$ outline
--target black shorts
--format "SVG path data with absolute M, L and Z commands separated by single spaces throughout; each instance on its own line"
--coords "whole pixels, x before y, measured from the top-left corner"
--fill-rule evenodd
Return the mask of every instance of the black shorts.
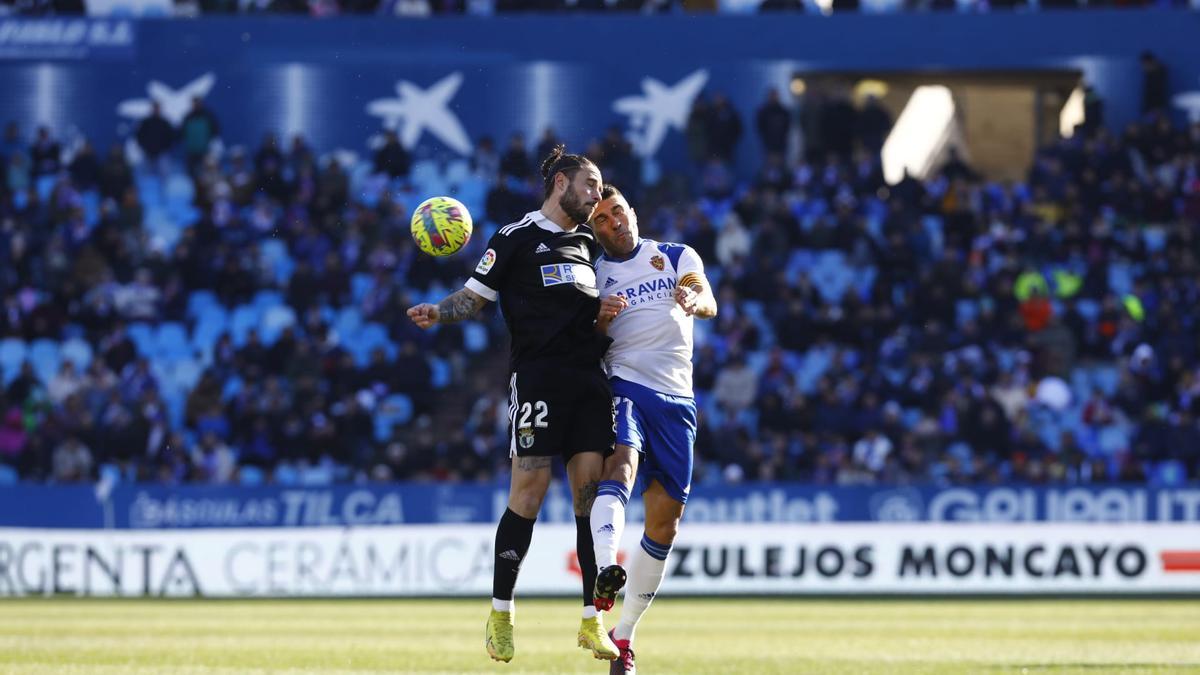
M 542 364 L 524 367 L 510 376 L 510 404 L 509 409 L 510 431 L 509 457 L 550 456 L 561 455 L 565 462 L 579 452 L 598 452 L 605 456 L 612 453 L 615 440 L 615 414 L 610 386 L 602 370 Z

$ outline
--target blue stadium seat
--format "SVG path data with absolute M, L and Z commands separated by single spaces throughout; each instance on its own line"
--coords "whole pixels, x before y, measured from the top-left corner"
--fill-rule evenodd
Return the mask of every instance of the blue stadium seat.
M 378 175 L 366 175 L 355 183 L 354 194 L 364 205 L 370 208 L 377 206 L 383 193 L 388 189 L 388 181 L 386 176 Z
M 286 486 L 293 486 L 299 483 L 299 475 L 295 468 L 287 464 L 280 464 L 275 469 L 273 474 L 275 483 Z
M 306 486 L 322 486 L 331 485 L 334 481 L 334 477 L 333 466 L 323 464 L 304 468 L 299 473 L 299 484 Z
M 456 159 L 449 162 L 445 168 L 444 177 L 446 181 L 455 184 L 460 184 L 472 176 L 469 163 L 463 159 Z
M 184 326 L 177 322 L 167 322 L 159 325 L 155 339 L 155 347 L 154 354 L 161 357 L 172 359 L 182 358 L 191 355 L 191 350 L 187 332 Z
M 1114 366 L 1101 365 L 1094 367 L 1089 371 L 1094 385 L 1098 387 L 1104 392 L 1106 396 L 1114 396 L 1120 383 L 1120 371 Z
M 438 180 L 441 178 L 437 163 L 431 160 L 420 160 L 413 163 L 411 171 L 410 178 L 414 184 L 418 184 Z
M 218 306 L 208 306 L 200 310 L 195 318 L 191 342 L 193 349 L 206 353 L 210 352 L 218 339 L 229 327 L 229 318 L 223 307 Z
M 265 483 L 265 476 L 262 470 L 253 466 L 244 465 L 239 468 L 238 475 L 239 483 L 244 486 L 259 486 Z
M 127 330 L 128 336 L 135 346 L 139 355 L 148 357 L 154 354 L 155 342 L 155 336 L 153 328 L 148 324 L 144 322 L 136 322 L 128 325 Z
M 486 350 L 488 343 L 488 336 L 486 328 L 478 322 L 474 321 L 470 321 L 462 323 L 464 346 L 467 352 L 472 353 L 478 353 Z
M 351 276 L 351 290 L 353 302 L 357 304 L 361 303 L 366 294 L 371 288 L 373 284 L 373 279 L 369 274 L 361 273 L 357 273 Z
M 484 214 L 486 198 L 489 188 L 487 182 L 482 178 L 475 176 L 470 176 L 457 183 L 456 197 L 465 204 L 470 212 L 480 217 Z M 487 241 L 486 236 L 480 241 Z M 480 223 L 476 223 L 477 228 Z M 474 236 L 478 236 L 478 232 Z
M 286 303 L 282 293 L 276 290 L 260 290 L 255 294 L 253 302 L 254 308 L 260 312 L 264 312 L 268 309 L 285 305 Z
M 836 251 L 823 251 L 816 258 L 810 274 L 810 278 L 825 301 L 832 304 L 840 304 L 847 289 L 853 280 L 853 274 L 848 268 L 843 254 Z
M 1114 262 L 1109 265 L 1107 278 L 1109 289 L 1119 296 L 1124 295 L 1132 291 L 1133 285 L 1133 270 L 1129 264 L 1120 262 Z
M 1167 232 L 1165 228 L 1158 226 L 1149 226 L 1142 228 L 1141 234 L 1147 249 L 1150 253 L 1154 253 L 1161 252 L 1165 248 L 1167 241 Z
M 99 222 L 100 214 L 100 198 L 99 193 L 95 190 L 88 190 L 81 193 L 81 199 L 84 211 L 85 221 L 89 227 L 93 227 Z
M 272 271 L 275 282 L 281 285 L 286 285 L 290 279 L 295 266 L 284 241 L 277 239 L 268 239 L 260 242 L 260 255 L 262 263 Z
M 961 326 L 965 323 L 978 317 L 979 313 L 979 309 L 978 302 L 972 299 L 961 299 L 956 302 L 955 308 L 956 310 L 956 323 Z
M 29 359 L 37 376 L 43 383 L 47 382 L 57 374 L 60 363 L 59 346 L 57 342 L 49 339 L 38 339 L 31 344 L 29 352 Z
M 160 395 L 162 396 L 166 409 L 168 419 L 171 425 L 177 429 L 183 427 L 186 405 L 186 392 L 168 386 L 160 388 Z
M 152 207 L 148 206 L 145 210 L 143 223 L 146 231 L 154 238 L 167 248 L 173 248 L 182 233 L 182 224 L 163 207 Z
M 152 203 L 156 205 L 163 203 L 163 197 L 162 182 L 156 174 L 144 171 L 139 171 L 135 173 L 135 179 L 139 197 L 145 206 L 149 206 Z
M 229 326 L 229 331 L 235 345 L 239 347 L 245 344 L 246 337 L 251 328 L 255 328 L 259 325 L 260 315 L 254 306 L 250 305 L 241 305 L 233 310 Z
M 235 375 L 228 378 L 225 382 L 222 391 L 222 400 L 227 401 L 234 397 L 241 391 L 243 383 L 241 378 Z
M 187 358 L 173 362 L 169 373 L 171 379 L 179 389 L 186 392 L 192 390 L 198 382 L 202 374 L 202 369 L 199 363 L 195 359 Z
M 187 305 L 187 315 L 192 318 L 199 316 L 202 312 L 209 308 L 216 307 L 222 307 L 214 292 L 202 289 L 194 291 L 189 295 Z
M 851 281 L 860 299 L 866 299 L 870 297 L 872 287 L 876 278 L 878 271 L 876 267 L 872 265 L 859 266 L 851 277 Z
M 385 442 L 390 439 L 393 427 L 397 424 L 407 424 L 411 419 L 413 412 L 413 407 L 411 399 L 407 395 L 398 393 L 389 396 L 382 400 L 376 409 L 373 418 L 374 434 L 377 442 Z
M 27 357 L 27 347 L 22 339 L 9 337 L 0 341 L 0 366 L 6 374 L 11 370 L 19 369 L 22 363 Z
M 389 359 L 394 360 L 398 350 L 388 337 L 386 329 L 380 324 L 371 322 L 364 325 L 355 335 L 348 339 L 343 336 L 341 343 L 343 347 L 353 355 L 356 363 L 360 367 L 365 367 L 369 363 L 371 353 L 378 348 L 384 349 Z
M 944 221 L 940 216 L 929 215 L 922 217 L 922 226 L 930 240 L 932 252 L 934 256 L 940 256 L 942 251 L 944 239 Z
M 348 306 L 341 309 L 333 322 L 332 327 L 339 336 L 343 345 L 354 339 L 361 327 L 363 322 L 363 318 L 360 310 L 354 306 Z
M 431 383 L 434 389 L 443 389 L 451 382 L 451 370 L 449 364 L 444 360 L 436 356 L 432 356 L 427 359 L 431 369 Z
M 8 486 L 17 484 L 19 481 L 19 476 L 16 470 L 12 467 L 5 464 L 0 464 L 0 485 Z
M 1107 456 L 1115 457 L 1120 453 L 1129 448 L 1132 440 L 1132 435 L 1130 429 L 1126 427 L 1114 425 L 1102 428 L 1098 437 L 1098 444 L 1100 452 Z
M 93 358 L 93 350 L 90 344 L 81 338 L 72 338 L 63 342 L 60 349 L 60 355 L 63 360 L 68 360 L 74 363 L 79 372 L 83 372 L 90 364 Z
M 1101 309 L 1100 303 L 1091 299 L 1083 298 L 1076 301 L 1076 308 L 1080 315 L 1086 320 L 1090 322 L 1094 322 L 1098 319 Z
M 370 322 L 362 326 L 358 334 L 357 339 L 368 351 L 378 347 L 382 347 L 389 343 L 388 333 L 385 327 L 381 324 L 374 322 Z
M 51 194 L 58 180 L 57 175 L 51 174 L 41 176 L 36 179 L 35 188 L 40 200 L 44 203 L 48 201 Z
M 105 463 L 99 466 L 98 471 L 99 478 L 101 483 L 117 484 L 123 481 L 120 468 L 117 464 Z
M 165 201 L 169 204 L 174 204 L 191 205 L 195 197 L 195 192 L 192 180 L 184 174 L 180 172 L 176 172 L 167 177 L 164 193 Z
M 748 353 L 746 357 L 746 363 L 749 368 L 755 372 L 757 376 L 761 376 L 765 370 L 770 356 L 764 351 L 759 350 Z
M 296 326 L 297 322 L 295 312 L 291 307 L 283 306 L 276 306 L 267 309 L 263 315 L 260 327 L 260 332 L 264 343 L 273 344 L 279 337 L 284 329 Z

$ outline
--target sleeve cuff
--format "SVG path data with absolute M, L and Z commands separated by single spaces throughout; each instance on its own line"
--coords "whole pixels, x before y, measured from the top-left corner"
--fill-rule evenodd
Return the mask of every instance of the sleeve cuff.
M 469 278 L 464 287 L 475 293 L 489 301 L 495 302 L 498 297 L 498 292 L 485 285 L 474 278 Z

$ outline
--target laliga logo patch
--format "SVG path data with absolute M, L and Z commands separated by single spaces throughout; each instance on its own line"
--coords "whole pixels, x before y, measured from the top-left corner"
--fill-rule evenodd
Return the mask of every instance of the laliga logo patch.
M 496 252 L 489 247 L 484 254 L 475 269 L 476 273 L 486 275 L 493 266 L 496 259 Z
M 518 440 L 519 444 L 522 449 L 528 449 L 532 447 L 535 439 L 534 434 L 534 430 L 530 427 L 526 427 L 518 429 Z
M 650 260 L 651 265 L 658 271 L 663 271 L 665 266 L 663 258 L 658 255 L 654 255 Z

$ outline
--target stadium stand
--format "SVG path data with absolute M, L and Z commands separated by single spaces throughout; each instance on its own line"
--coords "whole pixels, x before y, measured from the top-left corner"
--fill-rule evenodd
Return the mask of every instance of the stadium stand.
M 710 266 L 722 313 L 697 329 L 696 386 L 703 417 L 697 447 L 699 481 L 789 479 L 842 484 L 901 482 L 944 484 L 1136 482 L 1170 485 L 1199 477 L 1197 307 L 1200 296 L 1196 226 L 1200 221 L 1200 123 L 1180 129 L 1155 109 L 1119 136 L 1097 126 L 1040 149 L 1025 181 L 989 182 L 956 156 L 927 178 L 886 185 L 870 127 L 855 129 L 853 155 L 817 150 L 786 160 L 772 156 L 755 175 L 739 175 L 725 160 L 742 133 L 702 103 L 688 121 L 693 170 L 641 189 L 630 151 L 619 135 L 599 139 L 588 148 L 607 175 L 627 184 L 648 237 L 689 242 Z M 403 319 L 405 307 L 459 287 L 492 230 L 538 204 L 538 186 L 518 170 L 535 159 L 523 144 L 499 157 L 482 142 L 473 161 L 443 163 L 393 154 L 343 167 L 335 157 L 318 159 L 301 138 L 282 150 L 271 137 L 258 148 L 197 161 L 190 176 L 181 152 L 174 160 L 130 166 L 117 146 L 102 160 L 89 151 L 61 150 L 50 129 L 29 145 L 11 124 L 1 149 L 6 169 L 0 204 L 0 373 L 0 480 L 67 481 L 97 479 L 181 482 L 304 483 L 407 479 L 487 479 L 505 464 L 504 327 L 491 309 L 483 320 L 423 333 Z M 444 261 L 419 255 L 408 236 L 408 209 L 427 194 L 453 192 L 476 214 L 477 232 L 466 252 Z

